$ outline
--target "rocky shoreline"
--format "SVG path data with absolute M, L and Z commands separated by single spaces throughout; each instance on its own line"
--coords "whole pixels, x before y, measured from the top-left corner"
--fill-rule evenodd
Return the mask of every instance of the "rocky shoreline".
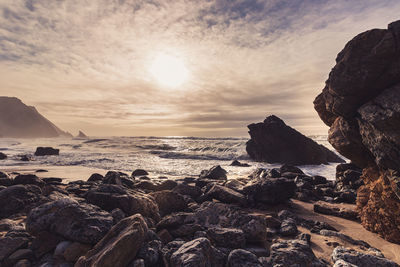
M 105 175 L 93 174 L 88 179 L 65 183 L 59 178 L 39 178 L 33 174 L 15 174 L 0 173 L 0 258 L 1 266 L 333 266 L 399 266 L 395 262 L 385 258 L 379 248 L 341 232 L 335 224 L 320 220 L 306 218 L 299 213 L 299 205 L 312 205 L 315 215 L 326 214 L 358 223 L 359 219 L 355 209 L 355 189 L 361 185 L 359 169 L 350 164 L 340 164 L 337 169 L 337 181 L 329 181 L 321 176 L 308 176 L 299 168 L 287 165 L 274 169 L 258 169 L 248 177 L 228 179 L 225 170 L 219 166 L 204 171 L 196 178 L 191 177 L 173 180 L 167 178 L 151 179 L 145 170 L 134 170 L 132 175 L 111 171 Z M 315 248 L 321 247 L 325 247 L 322 252 Z

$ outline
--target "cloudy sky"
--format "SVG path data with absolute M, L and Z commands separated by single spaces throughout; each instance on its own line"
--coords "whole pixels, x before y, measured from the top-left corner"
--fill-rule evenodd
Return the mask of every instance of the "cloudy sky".
M 312 101 L 322 88 L 337 54 L 353 36 L 370 28 L 386 28 L 389 22 L 400 19 L 400 0 L 394 0 L 184 0 L 180 1 L 164 0 L 0 0 L 0 95 L 16 96 L 27 104 L 36 106 L 39 111 L 61 128 L 76 133 L 79 128 L 90 135 L 183 135 L 206 136 L 247 136 L 246 124 L 260 121 L 270 114 L 276 114 L 292 126 L 307 134 L 318 134 L 328 132 L 314 110 Z

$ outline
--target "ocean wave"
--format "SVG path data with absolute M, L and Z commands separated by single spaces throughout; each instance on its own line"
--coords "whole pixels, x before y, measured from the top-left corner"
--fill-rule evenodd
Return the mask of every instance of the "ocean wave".
M 89 139 L 91 140 L 87 140 L 82 143 L 88 144 L 91 143 L 95 143 L 105 141 L 111 140 L 109 139 Z
M 69 162 L 64 162 L 64 164 L 71 165 L 71 166 L 84 165 L 95 163 L 108 162 L 114 162 L 114 160 L 106 158 L 102 158 L 98 159 L 88 159 L 80 160 Z
M 177 148 L 167 144 L 162 144 L 160 145 L 136 145 L 135 147 L 142 149 L 149 150 L 151 149 L 156 150 L 174 150 Z
M 200 160 L 215 160 L 228 161 L 236 159 L 247 159 L 247 155 L 239 155 L 239 156 L 235 154 L 219 154 L 221 155 L 213 154 L 208 154 L 204 153 L 200 154 L 193 154 L 178 152 L 173 152 L 155 151 L 151 151 L 148 153 L 156 155 L 161 158 L 170 159 L 179 159 Z

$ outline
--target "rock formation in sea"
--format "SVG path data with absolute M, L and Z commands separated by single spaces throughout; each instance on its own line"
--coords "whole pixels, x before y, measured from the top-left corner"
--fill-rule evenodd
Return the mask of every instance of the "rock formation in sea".
M 284 121 L 276 116 L 272 115 L 266 118 L 264 122 L 248 125 L 249 131 L 251 138 L 246 145 L 246 149 L 249 155 L 253 160 L 271 163 L 284 163 L 297 165 L 326 164 L 329 162 L 344 162 L 344 160 L 342 159 L 333 152 L 285 124 Z
M 88 137 L 85 133 L 80 130 L 79 131 L 79 132 L 77 136 L 77 138 L 88 138 Z
M 63 136 L 72 136 L 68 133 L 63 131 L 43 116 L 32 106 L 25 105 L 19 98 L 0 96 L 0 137 L 25 138 L 56 137 Z
M 376 232 L 389 241 L 400 243 L 400 98 L 400 20 L 389 24 L 388 29 L 373 29 L 362 33 L 353 38 L 336 57 L 336 64 L 330 73 L 324 89 L 316 98 L 314 102 L 315 108 L 323 121 L 330 127 L 328 140 L 337 151 L 363 169 L 362 176 L 364 183 L 358 190 L 357 205 L 362 224 L 366 229 Z

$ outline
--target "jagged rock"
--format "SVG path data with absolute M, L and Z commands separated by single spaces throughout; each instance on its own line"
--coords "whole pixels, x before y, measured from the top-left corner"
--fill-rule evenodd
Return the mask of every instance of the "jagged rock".
M 161 251 L 163 256 L 163 261 L 166 267 L 167 266 L 171 266 L 171 262 L 170 261 L 172 254 L 178 250 L 184 243 L 185 245 L 185 241 L 181 240 L 176 240 L 170 242 L 163 247 Z
M 189 267 L 193 266 L 204 267 L 213 267 L 222 266 L 223 260 L 221 256 L 219 251 L 211 245 L 210 241 L 206 238 L 198 238 L 184 244 L 177 250 L 173 253 L 170 259 L 171 267 L 178 267 L 185 266 Z
M 293 236 L 297 235 L 298 231 L 296 223 L 293 219 L 288 218 L 288 219 L 283 220 L 280 226 L 280 230 L 279 231 L 282 236 Z
M 273 244 L 270 249 L 271 257 L 269 262 L 270 266 L 290 266 L 307 267 L 311 266 L 316 267 L 327 267 L 328 265 L 317 259 L 310 247 L 307 241 L 298 239 L 282 241 Z
M 343 218 L 356 221 L 359 221 L 358 215 L 356 211 L 349 208 L 341 208 L 337 207 L 334 205 L 326 203 L 320 202 L 318 202 L 314 204 L 314 210 L 315 212 L 323 214 L 330 215 Z
M 141 169 L 137 169 L 133 171 L 131 175 L 132 177 L 145 176 L 150 174 L 145 170 Z
M 34 185 L 14 185 L 0 191 L 0 207 L 2 207 L 0 210 L 0 218 L 6 218 L 13 214 L 20 212 L 29 210 L 33 204 L 38 203 L 41 199 L 41 194 L 42 192 L 40 188 Z
M 80 258 L 75 265 L 76 267 L 97 266 L 111 267 L 116 266 L 126 266 L 133 260 L 140 249 L 146 237 L 148 229 L 147 225 L 144 219 L 139 213 L 130 217 L 124 219 L 114 226 L 111 229 L 86 255 Z
M 350 249 L 339 246 L 334 249 L 332 255 L 332 260 L 335 264 L 339 261 L 343 261 L 346 263 L 353 264 L 356 266 L 367 266 L 394 267 L 398 267 L 398 264 L 385 258 L 381 255 L 372 252 L 370 253 L 363 253 Z
M 200 175 L 199 177 L 201 178 L 205 178 L 217 180 L 226 180 L 227 178 L 226 174 L 227 174 L 226 170 L 225 170 L 219 165 L 217 165 L 208 170 L 203 170 Z
M 0 153 L 0 160 L 2 160 L 7 159 L 7 155 L 1 152 Z
M 187 208 L 187 204 L 183 196 L 177 193 L 169 191 L 170 190 L 164 190 L 162 191 L 155 192 L 148 194 L 152 197 L 153 197 L 158 206 L 160 214 L 162 217 L 173 212 L 176 212 L 183 211 Z
M 339 54 L 336 60 L 336 66 L 332 69 L 324 89 L 314 102 L 315 108 L 323 121 L 330 127 L 328 140 L 336 150 L 360 167 L 365 168 L 362 177 L 364 184 L 358 188 L 357 205 L 363 227 L 375 232 L 393 242 L 400 243 L 400 233 L 399 222 L 393 221 L 400 217 L 397 176 L 393 171 L 400 171 L 400 139 L 399 135 L 400 123 L 400 56 L 399 49 L 400 20 L 389 24 L 388 29 L 374 29 L 361 33 L 351 40 Z
M 172 191 L 179 194 L 183 195 L 187 195 L 194 199 L 195 200 L 199 197 L 201 196 L 202 192 L 200 187 L 183 184 L 178 184 Z
M 158 240 L 152 240 L 143 244 L 137 255 L 137 258 L 140 258 L 144 260 L 145 266 L 162 266 L 162 251 L 161 253 L 162 246 L 162 242 Z
M 285 202 L 293 196 L 296 189 L 296 185 L 292 180 L 284 178 L 275 178 L 271 179 L 267 179 L 255 181 L 251 182 L 243 188 L 244 193 L 252 200 L 263 203 L 268 204 L 277 204 Z
M 51 147 L 37 147 L 35 154 L 35 156 L 39 156 L 54 155 L 59 155 L 59 149 L 55 149 Z
M 149 217 L 156 221 L 160 220 L 159 210 L 157 205 L 152 197 L 148 195 L 138 192 L 127 189 L 117 185 L 99 185 L 99 186 L 88 191 L 85 197 L 88 203 L 94 204 L 107 211 L 111 211 L 119 207 L 125 214 L 129 216 L 138 213 L 142 214 L 145 217 Z
M 90 182 L 94 182 L 103 181 L 104 177 L 103 175 L 96 173 L 93 174 L 89 177 L 87 181 Z
M 333 152 L 309 138 L 303 135 L 294 129 L 288 126 L 279 118 L 273 115 L 266 118 L 263 123 L 251 124 L 248 127 L 251 138 L 247 143 L 246 148 L 247 152 L 252 159 L 258 161 L 262 161 L 270 163 L 285 163 L 297 165 L 318 164 L 326 164 L 329 162 L 345 162 Z
M 77 138 L 88 138 L 88 136 L 80 130 L 79 131 L 79 132 L 77 136 Z
M 214 245 L 218 247 L 233 248 L 242 248 L 245 246 L 246 240 L 245 235 L 243 231 L 239 229 L 230 228 L 226 228 L 214 227 L 216 228 L 211 228 L 207 230 L 207 235 Z
M 42 232 L 47 232 L 59 235 L 69 240 L 90 244 L 95 244 L 106 234 L 113 224 L 113 219 L 109 213 L 100 209 L 94 205 L 86 204 L 80 204 L 76 201 L 70 198 L 65 198 L 47 203 L 31 210 L 27 218 L 26 228 L 29 233 L 35 236 Z
M 252 253 L 246 250 L 242 249 L 236 249 L 232 251 L 231 251 L 228 257 L 227 263 L 227 267 L 262 267 L 261 263 L 258 260 L 256 256 Z

